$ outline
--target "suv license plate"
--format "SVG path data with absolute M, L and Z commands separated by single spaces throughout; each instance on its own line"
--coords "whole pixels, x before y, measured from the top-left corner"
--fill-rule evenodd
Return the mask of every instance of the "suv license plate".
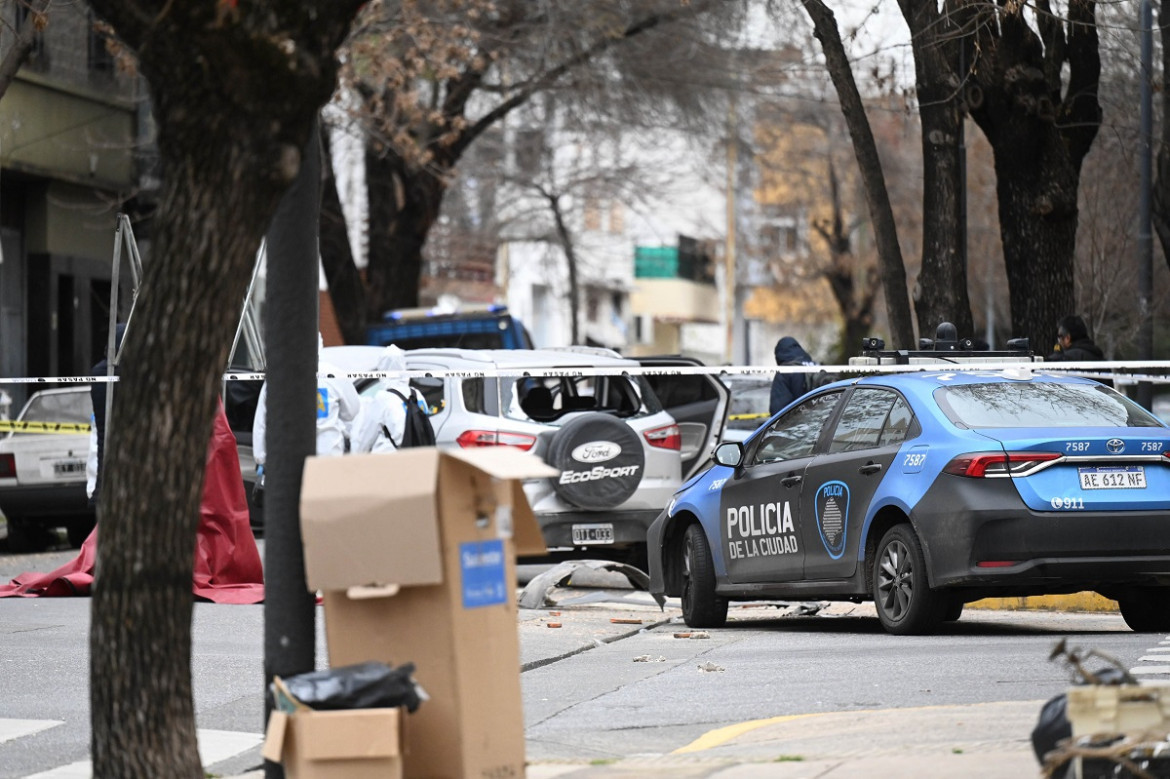
M 53 475 L 58 478 L 84 475 L 86 470 L 86 462 L 83 460 L 60 460 L 53 462 Z
M 1145 471 L 1143 466 L 1137 466 L 1116 466 L 1082 467 L 1078 468 L 1081 489 L 1085 490 L 1106 489 L 1146 489 Z
M 614 535 L 612 523 L 597 523 L 595 524 L 572 524 L 572 539 L 574 544 L 614 544 Z

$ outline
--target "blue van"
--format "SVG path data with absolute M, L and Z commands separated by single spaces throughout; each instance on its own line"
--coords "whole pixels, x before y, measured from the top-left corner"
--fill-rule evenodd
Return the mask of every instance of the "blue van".
M 524 325 L 509 313 L 505 305 L 464 305 L 457 311 L 435 308 L 402 309 L 386 312 L 383 322 L 367 327 L 367 344 L 381 346 L 394 344 L 403 349 L 436 348 L 507 349 L 533 349 L 531 339 Z

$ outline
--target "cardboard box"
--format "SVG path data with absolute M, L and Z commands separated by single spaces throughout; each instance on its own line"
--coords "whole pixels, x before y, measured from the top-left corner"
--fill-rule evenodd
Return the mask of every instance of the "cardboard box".
M 401 714 L 395 707 L 338 711 L 300 711 L 294 714 L 274 710 L 270 716 L 263 752 L 264 759 L 283 764 L 287 779 L 399 779 L 403 774 L 400 736 Z
M 395 667 L 409 661 L 417 665 L 415 677 L 431 698 L 404 720 L 403 774 L 408 777 L 523 777 L 525 772 L 523 714 L 519 675 L 515 564 L 516 553 L 539 554 L 545 551 L 542 535 L 522 490 L 522 479 L 555 476 L 557 471 L 530 454 L 502 448 L 458 451 L 421 448 L 381 454 L 306 459 L 300 510 L 309 587 L 323 590 L 328 651 L 333 667 L 377 659 Z

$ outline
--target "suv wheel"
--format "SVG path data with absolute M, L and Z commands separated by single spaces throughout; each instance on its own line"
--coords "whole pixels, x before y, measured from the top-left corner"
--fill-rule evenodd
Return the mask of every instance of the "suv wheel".
M 891 634 L 904 635 L 931 633 L 946 617 L 950 603 L 948 597 L 929 588 L 924 557 L 920 543 L 909 525 L 901 524 L 893 527 L 883 536 L 878 546 L 873 575 L 873 596 L 877 612 L 882 625 Z
M 688 626 L 698 628 L 720 628 L 726 623 L 728 600 L 715 594 L 715 577 L 710 549 L 701 525 L 692 524 L 687 527 L 684 535 L 682 564 L 683 584 L 681 601 L 683 617 Z
M 602 413 L 588 413 L 570 420 L 554 435 L 545 458 L 549 464 L 561 471 L 561 477 L 552 479 L 554 491 L 565 502 L 583 509 L 604 510 L 620 505 L 633 495 L 642 479 L 645 463 L 645 454 L 640 436 L 623 421 Z
M 1126 624 L 1135 632 L 1163 632 L 1170 631 L 1170 609 L 1167 605 L 1170 600 L 1170 588 L 1146 587 L 1133 589 L 1117 599 L 1119 609 Z

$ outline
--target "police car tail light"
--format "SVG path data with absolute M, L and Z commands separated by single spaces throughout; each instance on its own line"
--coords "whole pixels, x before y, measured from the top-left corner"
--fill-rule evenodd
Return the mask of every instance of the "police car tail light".
M 502 446 L 510 446 L 526 451 L 530 450 L 535 444 L 537 440 L 535 436 L 525 434 L 483 430 L 466 430 L 457 437 L 456 441 L 461 448 L 472 448 Z
M 681 450 L 681 435 L 680 430 L 677 424 L 672 424 L 666 426 L 645 431 L 643 435 L 647 442 L 652 446 L 657 448 L 673 450 Z
M 0 478 L 12 478 L 16 476 L 16 470 L 14 454 L 8 453 L 6 454 L 0 454 Z
M 1053 461 L 1061 458 L 1061 454 L 1053 453 L 1023 452 L 1006 453 L 998 452 L 964 454 L 956 457 L 943 469 L 945 473 L 972 478 L 1006 478 L 1016 476 L 1026 476 L 1045 467 Z

